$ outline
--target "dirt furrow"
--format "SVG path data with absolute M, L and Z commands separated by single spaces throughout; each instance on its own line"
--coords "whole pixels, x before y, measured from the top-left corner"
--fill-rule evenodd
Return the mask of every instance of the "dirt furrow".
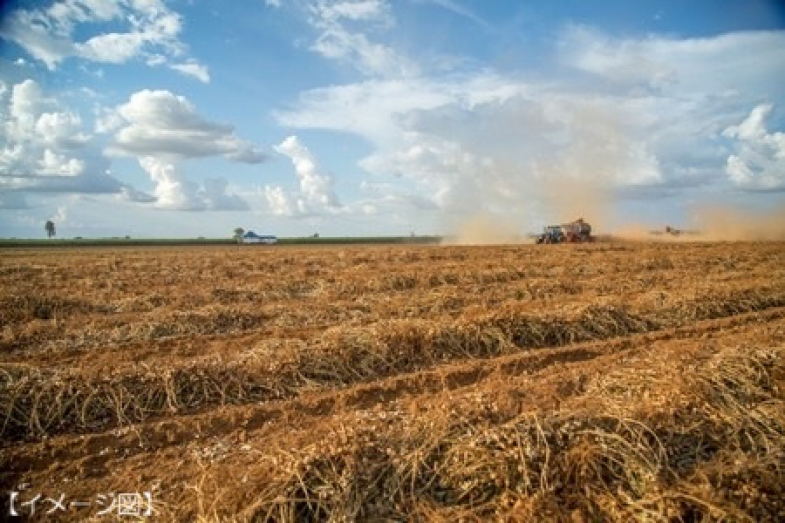
M 418 323 L 398 324 L 355 331 L 339 330 L 336 336 L 324 335 L 315 346 L 236 353 L 235 358 L 189 362 L 186 366 L 164 368 L 134 367 L 129 374 L 92 368 L 89 373 L 78 369 L 52 374 L 33 368 L 5 366 L 5 382 L 0 393 L 1 414 L 4 420 L 0 430 L 5 439 L 34 439 L 65 432 L 92 432 L 167 415 L 193 412 L 212 405 L 245 404 L 294 398 L 311 390 L 339 389 L 392 376 L 440 366 L 448 362 L 476 358 L 488 358 L 534 348 L 558 347 L 590 340 L 607 340 L 635 333 L 655 332 L 707 318 L 719 318 L 780 307 L 785 303 L 785 294 L 745 291 L 715 298 L 687 300 L 667 309 L 635 314 L 623 309 L 591 306 L 575 314 L 549 317 L 518 316 L 517 311 L 499 311 L 479 318 L 471 323 L 457 323 L 436 328 Z
M 720 336 L 725 344 L 750 337 L 750 331 L 754 329 L 754 339 L 761 344 L 785 343 L 785 307 L 762 312 L 745 314 L 717 320 L 706 320 L 684 327 L 608 340 L 576 344 L 567 347 L 538 350 L 486 359 L 444 364 L 434 369 L 406 374 L 354 385 L 343 389 L 306 393 L 294 399 L 235 406 L 219 406 L 206 408 L 201 412 L 172 416 L 164 420 L 154 420 L 92 434 L 55 436 L 42 443 L 13 444 L 1 450 L 8 462 L 15 462 L 14 453 L 39 455 L 39 459 L 26 461 L 25 465 L 33 470 L 45 470 L 52 461 L 69 462 L 110 449 L 122 458 L 191 442 L 233 434 L 267 433 L 289 430 L 295 420 L 300 424 L 347 412 L 371 409 L 399 401 L 415 402 L 422 397 L 476 386 L 484 381 L 506 381 L 524 376 L 541 376 L 552 373 L 558 381 L 559 370 L 566 365 L 577 365 L 602 357 L 615 357 L 622 353 L 630 354 L 630 359 L 639 351 L 655 351 L 661 346 L 682 342 L 688 345 L 698 340 L 707 343 Z M 559 386 L 560 401 L 582 390 L 579 379 L 570 378 Z M 525 391 L 518 391 L 515 396 L 526 397 Z

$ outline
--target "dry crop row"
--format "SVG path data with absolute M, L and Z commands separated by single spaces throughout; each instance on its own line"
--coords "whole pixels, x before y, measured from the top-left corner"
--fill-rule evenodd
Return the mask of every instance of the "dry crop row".
M 588 302 L 623 305 L 646 300 L 661 304 L 682 299 L 686 295 L 700 296 L 715 288 L 720 291 L 767 286 L 785 279 L 785 254 L 764 243 L 763 247 L 730 253 L 727 248 L 696 246 L 697 253 L 670 246 L 652 246 L 637 252 L 631 249 L 611 250 L 607 245 L 576 250 L 497 247 L 489 250 L 444 248 L 347 250 L 328 257 L 318 250 L 303 250 L 277 257 L 278 251 L 223 249 L 203 254 L 187 251 L 158 257 L 151 251 L 106 255 L 74 254 L 37 262 L 41 269 L 31 274 L 18 256 L 8 257 L 0 282 L 0 320 L 3 326 L 0 349 L 12 355 L 30 351 L 48 354 L 154 340 L 175 336 L 237 335 L 246 332 L 266 332 L 338 326 L 363 326 L 381 319 L 425 319 L 441 322 L 504 306 L 509 303 L 526 304 L 533 311 L 583 305 Z M 309 275 L 317 261 L 321 266 L 321 276 Z M 385 267 L 393 260 L 402 266 Z M 221 273 L 231 269 L 230 277 Z
M 349 421 L 334 437 L 293 452 L 282 450 L 271 456 L 270 477 L 246 514 L 257 519 L 283 521 L 418 517 L 424 519 L 456 520 L 462 518 L 568 519 L 577 515 L 586 519 L 624 521 L 653 519 L 768 520 L 785 517 L 782 450 L 785 446 L 785 404 L 781 395 L 772 399 L 772 375 L 783 372 L 784 348 L 740 347 L 721 353 L 694 369 L 689 390 L 678 392 L 687 396 L 679 407 L 670 412 L 636 410 L 628 402 L 607 409 L 629 411 L 622 417 L 587 407 L 541 415 L 526 413 L 504 423 L 494 423 L 492 412 L 460 403 L 461 410 L 453 415 L 411 418 L 402 412 L 386 412 L 378 418 L 363 416 L 361 424 Z
M 776 521 L 784 516 L 785 412 L 785 338 L 780 315 L 752 315 L 744 322 L 712 320 L 683 332 L 684 339 L 640 337 L 603 354 L 601 342 L 591 346 L 600 350 L 593 360 L 571 359 L 580 345 L 464 364 L 467 379 L 444 390 L 424 382 L 425 389 L 401 388 L 399 376 L 346 392 L 375 396 L 344 411 L 312 406 L 306 422 L 301 411 L 308 402 L 292 402 L 291 410 L 262 423 L 246 424 L 266 407 L 257 405 L 220 410 L 189 418 L 142 425 L 124 435 L 64 436 L 37 445 L 40 474 L 49 474 L 46 455 L 73 456 L 56 472 L 57 478 L 71 478 L 74 495 L 111 482 L 119 484 L 149 467 L 150 460 L 174 464 L 171 476 L 156 468 L 153 476 L 164 476 L 156 511 L 163 520 L 237 521 L 452 520 L 691 520 Z M 177 428 L 168 446 L 157 452 L 147 443 L 152 426 Z M 543 353 L 550 353 L 539 370 L 524 361 Z
M 613 306 L 587 306 L 577 311 L 535 315 L 523 313 L 511 307 L 472 319 L 438 324 L 423 320 L 381 321 L 366 327 L 333 329 L 309 343 L 290 344 L 268 343 L 236 354 L 231 358 L 195 360 L 162 368 L 150 368 L 138 365 L 93 373 L 88 369 L 43 370 L 26 366 L 6 366 L 0 394 L 0 434 L 7 439 L 35 439 L 58 433 L 101 430 L 168 414 L 190 412 L 211 405 L 239 404 L 288 398 L 316 388 L 335 388 L 421 370 L 456 360 L 493 357 L 525 349 L 561 346 L 578 342 L 602 340 L 683 326 L 698 320 L 719 318 L 785 306 L 785 288 L 777 287 L 686 299 L 666 308 L 633 311 Z
M 177 302 L 186 287 L 198 295 L 201 288 L 193 283 L 208 283 L 209 289 L 232 291 L 249 288 L 260 292 L 252 298 L 282 298 L 306 295 L 322 286 L 334 298 L 400 290 L 427 289 L 453 285 L 468 286 L 527 280 L 565 278 L 579 281 L 596 277 L 664 274 L 678 278 L 680 272 L 692 273 L 697 270 L 707 277 L 717 274 L 756 272 L 765 268 L 761 263 L 767 255 L 773 258 L 764 265 L 775 268 L 782 253 L 765 244 L 758 253 L 753 250 L 729 253 L 714 246 L 694 246 L 689 256 L 683 256 L 678 246 L 657 245 L 646 247 L 625 247 L 612 251 L 603 246 L 567 250 L 556 248 L 546 252 L 524 247 L 497 247 L 488 249 L 420 248 L 402 256 L 402 249 L 347 250 L 337 253 L 305 249 L 281 256 L 278 252 L 216 249 L 202 253 L 184 251 L 161 255 L 148 251 L 135 251 L 92 255 L 88 253 L 49 255 L 32 266 L 21 256 L 4 256 L 0 280 L 17 291 L 39 291 L 43 288 L 106 303 L 114 298 L 153 293 L 173 305 L 199 306 L 200 302 Z M 178 289 L 175 295 L 165 292 L 166 288 Z
M 0 488 L 23 484 L 77 498 L 111 489 L 145 488 L 154 493 L 158 518 L 175 521 L 344 521 L 357 520 L 768 521 L 785 520 L 785 250 L 781 244 L 662 244 L 572 246 L 297 248 L 116 249 L 0 252 Z

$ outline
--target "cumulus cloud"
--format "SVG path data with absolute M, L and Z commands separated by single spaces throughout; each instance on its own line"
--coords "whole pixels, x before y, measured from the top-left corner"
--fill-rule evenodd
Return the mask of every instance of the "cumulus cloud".
M 568 27 L 553 50 L 555 76 L 536 79 L 486 69 L 417 76 L 403 79 L 378 77 L 360 82 L 315 89 L 301 93 L 294 107 L 274 113 L 280 123 L 289 127 L 333 130 L 352 133 L 367 140 L 374 150 L 358 164 L 374 177 L 393 177 L 415 185 L 417 193 L 446 211 L 460 214 L 479 207 L 491 213 L 506 209 L 528 215 L 533 203 L 537 212 L 551 212 L 557 220 L 587 207 L 586 218 L 599 214 L 613 198 L 662 198 L 676 189 L 711 185 L 725 189 L 722 171 L 726 164 L 730 179 L 737 187 L 778 188 L 782 183 L 779 160 L 781 135 L 761 127 L 765 114 L 755 114 L 736 131 L 727 131 L 725 137 L 736 139 L 735 150 L 730 152 L 722 134 L 755 104 L 781 96 L 781 78 L 785 77 L 785 65 L 776 50 L 785 46 L 785 32 L 747 32 L 691 40 L 666 37 L 620 38 L 579 27 Z
M 249 209 L 248 204 L 241 198 L 237 195 L 228 193 L 228 182 L 222 178 L 208 178 L 203 183 L 199 194 L 204 201 L 207 208 L 214 210 L 245 210 Z
M 131 0 L 122 2 L 97 0 L 61 0 L 52 3 L 48 8 L 19 8 L 10 12 L 0 31 L 0 37 L 15 43 L 24 49 L 34 58 L 43 62 L 52 71 L 61 62 L 72 57 L 94 62 L 119 64 L 138 59 L 146 59 L 148 65 L 160 65 L 171 62 L 170 67 L 204 82 L 209 81 L 206 67 L 191 59 L 185 62 L 180 59 L 186 48 L 179 38 L 182 27 L 181 17 L 160 0 Z M 89 32 L 112 27 L 112 31 L 93 33 Z M 115 31 L 119 25 L 123 31 Z
M 243 210 L 249 207 L 239 196 L 228 192 L 228 183 L 223 178 L 209 178 L 200 183 L 191 180 L 181 172 L 180 165 L 184 160 L 216 156 L 222 156 L 229 161 L 252 164 L 264 161 L 267 157 L 251 142 L 238 138 L 231 126 L 210 121 L 199 114 L 194 105 L 185 98 L 164 90 L 144 90 L 133 94 L 128 101 L 113 110 L 100 113 L 99 127 L 113 133 L 113 140 L 106 151 L 111 155 L 136 157 L 155 185 L 152 196 L 154 207 L 159 209 L 196 211 L 213 210 Z M 146 196 L 127 191 L 123 194 L 127 200 L 146 202 Z
M 725 171 L 732 183 L 744 189 L 766 191 L 770 190 L 779 191 L 785 190 L 785 132 L 769 132 L 766 126 L 766 122 L 774 108 L 773 104 L 760 104 L 753 109 L 745 120 L 738 125 L 728 127 L 723 133 L 724 136 L 735 140 L 735 153 L 728 156 Z
M 636 106 L 627 107 L 618 100 L 589 100 L 540 90 L 494 74 L 466 78 L 461 82 L 442 82 L 425 79 L 403 83 L 378 81 L 326 89 L 308 93 L 303 99 L 307 102 L 300 112 L 279 113 L 279 119 L 288 125 L 327 128 L 356 133 L 370 140 L 377 149 L 359 163 L 362 168 L 378 177 L 393 176 L 414 182 L 422 193 L 444 211 L 458 213 L 481 205 L 489 210 L 520 207 L 526 199 L 549 199 L 567 191 L 550 192 L 547 187 L 559 185 L 590 185 L 607 189 L 614 185 L 658 185 L 664 180 L 659 162 L 637 128 Z M 351 113 L 340 108 L 353 107 Z
M 187 180 L 179 171 L 175 165 L 166 161 L 152 157 L 145 157 L 140 159 L 140 164 L 156 184 L 153 194 L 153 207 L 166 210 L 197 211 L 212 210 L 216 211 L 231 210 L 244 210 L 248 208 L 247 204 L 238 196 L 227 193 L 227 182 L 222 179 L 208 179 L 202 184 Z
M 264 196 L 270 210 L 274 215 L 285 216 L 292 216 L 300 214 L 293 197 L 286 193 L 286 192 L 281 186 L 272 186 L 268 185 L 264 187 Z
M 151 157 L 143 157 L 139 162 L 142 168 L 149 173 L 150 177 L 156 184 L 153 194 L 155 198 L 155 206 L 162 209 L 175 210 L 204 210 L 206 206 L 198 196 L 198 184 L 182 179 L 181 175 L 177 172 L 174 165 Z
M 85 164 L 84 160 L 75 158 L 68 158 L 64 155 L 57 154 L 49 149 L 45 149 L 43 157 L 39 162 L 40 170 L 41 174 L 46 174 L 68 176 L 76 176 L 84 172 Z
M 231 126 L 210 122 L 199 114 L 190 102 L 167 91 L 141 91 L 131 96 L 128 102 L 112 110 L 102 109 L 96 113 L 95 133 L 112 133 L 113 140 L 107 150 L 110 156 L 104 155 L 98 141 L 100 137 L 87 132 L 79 114 L 62 107 L 52 98 L 45 96 L 36 82 L 27 80 L 13 86 L 0 111 L 3 140 L 0 144 L 0 193 L 5 195 L 2 205 L 7 208 L 25 204 L 23 198 L 7 194 L 25 192 L 74 193 L 110 193 L 125 201 L 151 205 L 156 208 L 179 210 L 240 210 L 248 208 L 247 203 L 229 190 L 226 180 L 214 177 L 198 183 L 190 180 L 178 168 L 183 160 L 221 155 L 231 162 L 258 163 L 266 158 L 251 142 L 239 139 Z M 147 194 L 109 175 L 111 154 L 136 157 L 155 186 L 152 194 Z
M 115 114 L 123 120 L 116 132 L 109 152 L 113 154 L 140 157 L 148 156 L 173 160 L 221 155 L 231 160 L 246 163 L 259 163 L 265 159 L 264 154 L 250 142 L 239 139 L 231 126 L 210 122 L 199 114 L 194 106 L 185 98 L 164 90 L 143 90 L 132 95 L 128 102 L 119 107 Z M 115 120 L 112 125 L 119 125 Z
M 35 81 L 28 79 L 13 86 L 10 95 L 0 108 L 0 123 L 2 132 L 0 146 L 0 192 L 23 191 L 31 192 L 114 193 L 120 192 L 124 184 L 107 174 L 108 162 L 94 143 L 94 137 L 85 130 L 81 117 L 76 113 L 62 106 L 52 98 L 45 96 L 40 87 Z
M 59 149 L 75 149 L 81 147 L 89 140 L 89 136 L 82 130 L 83 124 L 80 116 L 73 112 L 66 111 L 62 112 L 50 112 L 42 113 L 36 122 L 36 132 L 44 143 L 51 145 Z
M 269 207 L 274 214 L 294 216 L 299 215 L 309 215 L 324 212 L 335 212 L 341 207 L 340 203 L 334 191 L 334 182 L 331 176 L 321 172 L 309 150 L 301 144 L 296 136 L 290 136 L 274 148 L 277 152 L 290 158 L 294 166 L 299 185 L 299 191 L 289 194 L 283 188 L 276 186 L 265 186 L 265 194 Z

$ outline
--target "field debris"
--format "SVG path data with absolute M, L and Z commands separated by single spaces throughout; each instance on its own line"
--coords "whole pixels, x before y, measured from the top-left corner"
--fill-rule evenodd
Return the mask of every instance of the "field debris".
M 773 521 L 785 519 L 785 252 L 781 243 L 632 243 L 616 242 L 541 249 L 536 246 L 459 246 L 289 247 L 261 252 L 227 247 L 3 252 L 0 273 L 0 483 L 7 492 L 23 486 L 76 499 L 100 492 L 145 491 L 155 500 L 155 516 L 164 521 L 464 521 L 487 520 L 522 521 Z M 94 512 L 68 515 L 88 520 Z

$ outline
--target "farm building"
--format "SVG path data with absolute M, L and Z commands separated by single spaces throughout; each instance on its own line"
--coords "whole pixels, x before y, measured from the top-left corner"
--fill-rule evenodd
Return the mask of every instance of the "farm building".
M 274 244 L 278 242 L 277 236 L 268 235 L 262 236 L 258 235 L 252 231 L 248 231 L 242 235 L 242 243 L 247 244 Z

